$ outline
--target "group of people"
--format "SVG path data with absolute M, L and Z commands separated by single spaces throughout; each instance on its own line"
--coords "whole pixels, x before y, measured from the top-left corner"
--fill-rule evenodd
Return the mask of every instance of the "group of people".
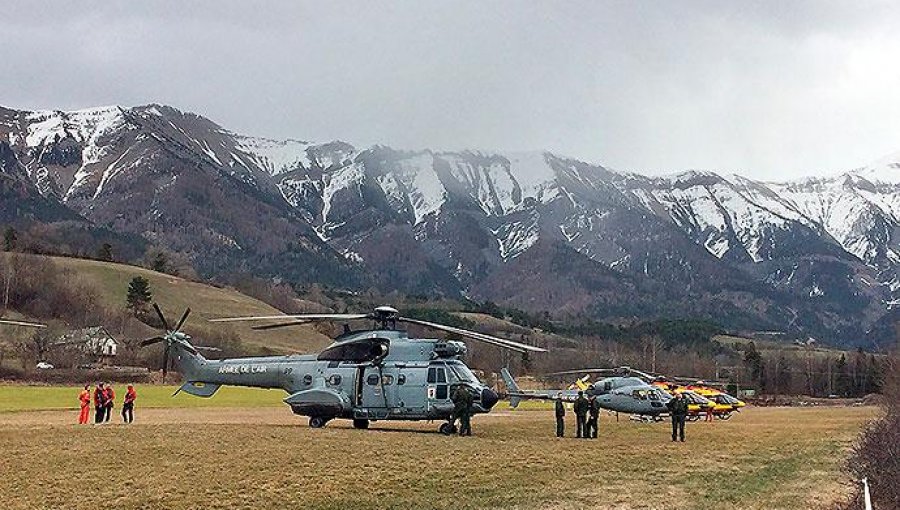
M 115 401 L 115 392 L 110 382 L 99 382 L 93 392 L 93 400 L 95 411 L 95 423 L 100 424 L 110 420 Z M 131 423 L 134 419 L 134 403 L 136 399 L 136 392 L 133 385 L 128 385 L 124 397 L 121 415 L 124 423 Z M 86 384 L 79 396 L 80 407 L 79 424 L 87 424 L 90 419 L 90 411 L 92 398 L 90 385 Z
M 576 438 L 597 438 L 600 409 L 599 402 L 594 394 L 586 399 L 583 391 L 579 391 L 573 407 L 576 417 Z M 667 404 L 672 422 L 672 442 L 678 441 L 685 442 L 685 425 L 688 412 L 688 399 L 682 394 L 677 394 Z M 556 436 L 562 438 L 565 432 L 565 419 L 566 411 L 561 392 L 559 392 L 555 401 Z
M 595 395 L 585 398 L 583 391 L 579 391 L 576 399 L 573 405 L 573 410 L 576 416 L 576 438 L 598 438 L 599 415 L 601 407 Z M 562 399 L 562 393 L 558 393 L 555 405 L 556 424 L 557 428 L 556 433 L 557 437 L 564 437 L 565 429 L 565 406 Z

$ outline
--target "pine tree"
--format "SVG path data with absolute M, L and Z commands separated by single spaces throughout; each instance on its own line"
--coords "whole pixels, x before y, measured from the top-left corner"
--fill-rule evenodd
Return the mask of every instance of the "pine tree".
M 154 258 L 151 264 L 151 269 L 158 272 L 166 272 L 168 265 L 168 259 L 166 255 L 161 250 Z
M 760 391 L 764 389 L 764 363 L 761 355 L 757 350 L 753 342 L 749 342 L 745 350 L 744 360 L 749 368 L 752 381 L 760 387 Z
M 17 243 L 17 231 L 12 227 L 10 226 L 5 229 L 4 234 L 4 250 L 8 252 L 16 249 Z
M 136 318 L 147 311 L 147 305 L 152 301 L 152 295 L 148 279 L 136 275 L 129 284 L 126 299 L 126 308 L 130 310 Z
M 112 245 L 108 243 L 103 243 L 101 247 L 98 249 L 97 256 L 98 259 L 106 261 L 112 261 L 113 257 L 112 250 Z
M 836 363 L 834 368 L 835 372 L 835 390 L 838 395 L 847 397 L 850 392 L 851 380 L 847 365 L 846 357 L 843 353 Z

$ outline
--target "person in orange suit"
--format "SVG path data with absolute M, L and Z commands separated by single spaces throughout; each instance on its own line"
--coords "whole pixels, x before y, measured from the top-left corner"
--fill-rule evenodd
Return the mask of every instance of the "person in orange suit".
M 124 422 L 127 423 L 132 423 L 134 418 L 133 410 L 134 408 L 134 402 L 136 398 L 136 392 L 133 385 L 128 385 L 124 400 L 123 406 L 121 414 Z
M 106 405 L 106 393 L 103 382 L 99 382 L 94 391 L 95 419 L 96 424 L 102 423 L 105 415 Z
M 89 420 L 90 414 L 91 395 L 90 390 L 90 385 L 86 384 L 83 389 L 80 393 L 79 397 L 80 405 L 79 424 L 87 424 Z

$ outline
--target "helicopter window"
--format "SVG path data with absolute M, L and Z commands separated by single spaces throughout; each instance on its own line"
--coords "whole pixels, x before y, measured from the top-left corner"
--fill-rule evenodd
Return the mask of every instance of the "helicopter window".
M 611 391 L 612 387 L 612 385 L 611 381 L 605 381 L 604 384 L 604 391 L 607 392 Z
M 462 382 L 468 382 L 473 383 L 477 381 L 475 377 L 465 364 L 458 362 L 453 363 L 448 363 L 448 367 L 452 374 L 455 375 L 458 380 Z
M 312 384 L 312 376 L 309 374 L 305 374 L 303 377 L 303 382 L 305 385 L 309 385 Z
M 432 367 L 428 368 L 427 378 L 427 382 L 430 383 L 435 383 L 436 381 L 436 368 Z
M 389 385 L 393 384 L 393 376 L 391 375 L 383 375 L 381 381 L 382 385 L 386 386 Z
M 330 361 L 328 364 L 328 368 L 337 368 L 340 364 L 340 362 L 338 361 Z
M 328 383 L 333 386 L 338 386 L 341 384 L 342 378 L 339 374 L 334 374 L 328 378 Z
M 399 376 L 398 374 L 397 383 L 398 385 L 402 385 L 405 384 L 406 380 L 406 376 L 404 374 L 400 374 Z
M 437 368 L 437 383 L 445 383 L 447 382 L 445 370 L 442 368 Z
M 647 393 L 641 390 L 634 390 L 632 393 L 632 397 L 635 399 L 646 400 L 647 398 Z
M 342 361 L 368 362 L 386 356 L 388 352 L 387 340 L 379 339 L 365 339 L 367 340 L 354 341 L 336 345 L 325 350 L 319 354 L 317 359 L 321 361 L 329 361 L 333 362 L 335 367 Z
M 376 374 L 370 374 L 367 378 L 366 380 L 367 384 L 373 386 L 378 385 L 379 381 L 379 376 Z
M 655 401 L 660 400 L 660 396 L 659 395 L 655 390 L 652 390 L 647 393 L 650 400 L 654 400 Z
M 446 385 L 439 385 L 436 387 L 436 391 L 435 398 L 438 399 L 447 399 L 448 397 L 448 386 Z

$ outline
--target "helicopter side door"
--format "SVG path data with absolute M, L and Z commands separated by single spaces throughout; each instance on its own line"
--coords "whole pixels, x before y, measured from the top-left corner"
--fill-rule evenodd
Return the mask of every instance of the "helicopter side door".
M 454 406 L 450 398 L 450 384 L 448 371 L 446 365 L 442 364 L 431 364 L 427 370 L 427 411 L 429 415 L 439 416 L 448 415 L 452 411 Z
M 395 399 L 393 389 L 395 387 L 396 379 L 394 372 L 390 367 L 385 367 L 381 370 L 376 366 L 367 366 L 362 373 L 361 397 L 357 417 L 363 417 L 371 419 L 381 419 L 386 418 L 392 405 L 391 401 Z

